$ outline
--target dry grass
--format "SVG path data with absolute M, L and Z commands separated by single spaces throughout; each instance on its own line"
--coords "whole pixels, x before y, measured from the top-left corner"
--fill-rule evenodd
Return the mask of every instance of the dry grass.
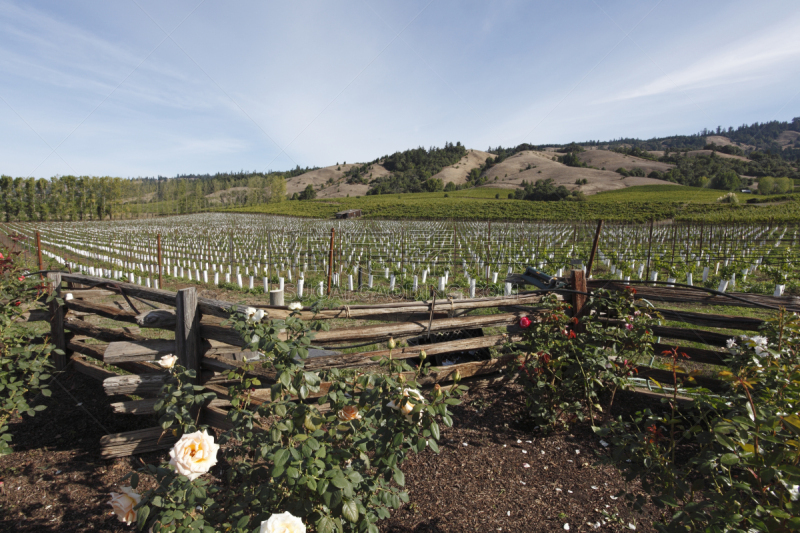
M 449 182 L 453 182 L 456 186 L 466 183 L 468 175 L 472 169 L 481 167 L 485 162 L 488 157 L 494 157 L 494 155 L 489 153 L 478 150 L 470 149 L 464 157 L 457 163 L 445 168 L 441 171 L 432 177 L 441 179 L 445 185 Z
M 792 131 L 788 130 L 783 132 L 778 135 L 777 142 L 781 145 L 783 149 L 790 147 L 799 141 L 800 141 L 800 132 Z
M 486 187 L 517 188 L 523 180 L 530 182 L 542 179 L 553 179 L 557 185 L 563 185 L 571 190 L 578 189 L 587 194 L 593 194 L 604 191 L 615 190 L 638 185 L 662 185 L 666 182 L 649 178 L 635 177 L 624 178 L 619 174 L 610 170 L 605 171 L 588 168 L 570 167 L 553 160 L 558 155 L 551 152 L 523 151 L 508 158 L 488 171 L 489 180 Z M 586 179 L 588 184 L 579 186 L 575 182 L 580 179 Z M 600 156 L 610 152 L 599 152 Z M 664 165 L 660 163 L 653 163 L 657 165 Z

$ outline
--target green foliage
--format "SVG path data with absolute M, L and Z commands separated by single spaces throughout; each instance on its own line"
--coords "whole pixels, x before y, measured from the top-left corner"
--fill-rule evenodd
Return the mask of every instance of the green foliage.
M 229 372 L 228 377 L 233 384 L 229 389 L 232 407 L 228 416 L 233 428 L 224 432 L 219 439 L 227 466 L 219 483 L 213 485 L 200 478 L 190 481 L 167 466 L 147 466 L 139 470 L 154 477 L 158 487 L 145 492 L 138 507 L 138 527 L 166 531 L 171 521 L 192 531 L 253 532 L 272 515 L 286 511 L 301 519 L 313 532 L 330 533 L 334 531 L 377 532 L 376 523 L 408 500 L 401 464 L 410 453 L 418 453 L 428 448 L 438 453 L 441 424 L 453 425 L 448 406 L 458 404 L 465 387 L 457 386 L 451 391 L 435 390 L 431 396 L 422 396 L 417 379 L 430 368 L 422 364 L 414 371 L 404 360 L 380 359 L 380 373 L 354 373 L 333 369 L 325 376 L 303 370 L 315 330 L 323 328 L 320 324 L 302 322 L 295 312 L 285 320 L 257 320 L 255 309 L 248 309 L 247 316 L 234 313 L 228 323 L 242 336 L 248 348 L 264 355 L 258 364 L 275 376 L 269 390 L 269 401 L 256 402 L 256 389 L 261 383 L 250 363 Z M 131 484 L 138 484 L 138 474 L 133 474 Z M 322 378 L 330 384 L 322 389 Z
M 643 149 L 638 147 L 629 147 L 619 146 L 611 149 L 611 151 L 625 155 L 631 156 L 639 158 L 653 161 L 657 161 L 658 157 Z
M 312 184 L 308 184 L 304 190 L 299 194 L 298 199 L 301 200 L 313 200 L 316 196 L 316 192 Z
M 526 354 L 524 363 L 520 367 L 520 378 L 525 387 L 527 410 L 537 424 L 551 427 L 568 426 L 576 420 L 582 420 L 587 409 L 593 421 L 595 412 L 603 412 L 598 393 L 602 390 L 628 387 L 626 377 L 632 374 L 637 362 L 652 355 L 653 336 L 649 328 L 654 321 L 647 315 L 639 312 L 634 305 L 632 290 L 620 295 L 598 290 L 586 302 L 587 314 L 579 319 L 570 317 L 568 313 L 570 306 L 556 299 L 553 294 L 542 301 L 546 310 L 537 322 L 523 328 L 526 345 L 534 347 L 535 352 Z M 612 325 L 602 322 L 612 320 Z
M 52 368 L 50 357 L 52 352 L 63 353 L 52 345 L 37 338 L 20 325 L 21 315 L 31 308 L 27 305 L 43 294 L 43 286 L 37 279 L 26 277 L 12 258 L 6 257 L 10 254 L 6 250 L 0 259 L 0 455 L 12 453 L 8 421 L 23 415 L 33 417 L 35 413 L 44 409 L 44 405 L 30 406 L 29 400 L 39 394 L 50 396 L 49 381 Z
M 712 188 L 723 190 L 738 190 L 741 186 L 741 181 L 738 175 L 732 170 L 724 170 L 720 172 L 712 179 L 710 184 Z
M 731 145 L 719 146 L 714 143 L 709 143 L 702 148 L 705 150 L 711 150 L 730 155 L 743 156 L 745 155 L 745 152 L 739 147 L 735 145 Z
M 631 420 L 617 419 L 595 431 L 614 446 L 608 460 L 622 470 L 627 480 L 639 480 L 647 496 L 634 494 L 629 488 L 623 493 L 628 504 L 638 510 L 649 500 L 662 509 L 664 519 L 655 524 L 658 531 L 667 532 L 708 531 L 791 531 L 799 527 L 798 500 L 800 496 L 800 473 L 798 469 L 800 421 L 796 413 L 800 392 L 800 319 L 782 314 L 767 325 L 764 336 L 744 337 L 730 344 L 729 370 L 719 373 L 729 384 L 726 390 L 714 394 L 702 389 L 689 389 L 695 397 L 693 402 L 678 402 L 677 391 L 686 372 L 681 365 L 686 356 L 675 349 L 670 352 L 673 381 L 669 389 L 656 382 L 657 389 L 666 394 L 663 412 L 639 411 Z
M 160 398 L 154 405 L 154 409 L 159 419 L 159 423 L 164 431 L 169 430 L 173 425 L 178 426 L 170 431 L 177 435 L 194 432 L 208 428 L 205 424 L 197 424 L 197 414 L 202 406 L 217 397 L 213 392 L 203 392 L 204 388 L 202 385 L 194 385 L 197 376 L 196 371 L 187 369 L 178 364 L 170 368 L 171 379 L 162 386 L 159 394 Z
M 640 177 L 644 177 L 645 175 L 643 168 L 635 167 L 630 170 L 628 170 L 623 167 L 620 167 L 615 171 L 625 177 L 633 176 Z
M 434 192 L 442 190 L 443 185 L 440 179 L 429 179 L 447 166 L 453 165 L 462 159 L 466 154 L 466 150 L 460 142 L 456 144 L 446 143 L 444 148 L 432 148 L 427 150 L 422 147 L 402 152 L 397 152 L 389 156 L 385 156 L 380 162 L 392 174 L 375 179 L 371 184 L 369 195 L 393 194 L 411 192 Z
M 213 202 L 206 195 L 214 195 L 221 204 L 244 205 L 282 201 L 286 194 L 286 179 L 308 171 L 299 167 L 291 171 L 263 173 L 256 172 L 220 173 L 213 175 L 180 175 L 172 179 L 163 177 L 127 179 L 107 177 L 75 176 L 57 176 L 50 179 L 18 178 L 0 175 L 0 212 L 6 222 L 14 220 L 36 221 L 49 220 L 99 220 L 123 216 L 136 216 L 147 213 L 180 214 L 196 212 L 211 206 Z
M 575 151 L 571 151 L 563 155 L 558 157 L 558 162 L 568 166 L 575 167 L 587 167 L 587 164 L 580 160 Z

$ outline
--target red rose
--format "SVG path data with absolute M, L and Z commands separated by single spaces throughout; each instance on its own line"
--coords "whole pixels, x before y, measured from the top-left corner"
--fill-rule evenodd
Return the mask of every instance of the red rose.
M 21 277 L 18 277 L 18 279 L 20 282 L 24 281 L 24 277 L 23 276 L 19 276 Z
M 568 336 L 569 339 L 573 339 L 577 337 L 576 336 L 575 332 L 570 330 Z
M 527 328 L 531 325 L 531 321 L 527 316 L 523 316 L 520 320 L 520 326 L 523 328 Z
M 628 292 L 635 295 L 636 294 L 636 290 L 634 287 L 630 286 L 625 286 L 624 290 L 625 289 Z

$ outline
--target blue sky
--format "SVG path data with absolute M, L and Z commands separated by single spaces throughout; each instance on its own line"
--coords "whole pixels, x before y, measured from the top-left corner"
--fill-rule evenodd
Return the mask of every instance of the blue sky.
M 286 2 L 197 0 L 168 2 L 145 0 L 42 2 L 0 0 L 0 173 L 16 176 L 103 175 L 130 177 L 241 170 L 271 170 L 369 160 L 402 149 L 459 141 L 471 148 L 565 142 L 633 136 L 644 138 L 775 119 L 787 120 L 800 115 L 800 2 L 792 1 L 564 1 L 352 1 Z

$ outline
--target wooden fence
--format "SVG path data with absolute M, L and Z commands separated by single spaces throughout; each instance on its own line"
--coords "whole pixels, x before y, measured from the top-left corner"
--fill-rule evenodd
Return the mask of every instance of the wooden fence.
M 199 297 L 194 286 L 174 292 L 77 274 L 50 273 L 51 290 L 74 296 L 62 306 L 52 302 L 48 316 L 31 315 L 30 320 L 45 319 L 50 321 L 52 342 L 67 355 L 54 357 L 57 370 L 63 370 L 70 361 L 76 370 L 102 381 L 107 395 L 140 397 L 112 403 L 115 412 L 141 415 L 154 414 L 155 397 L 170 375 L 153 361 L 166 354 L 176 354 L 180 364 L 197 372 L 199 383 L 218 397 L 200 410 L 201 420 L 215 428 L 229 428 L 226 416 L 230 404 L 223 371 L 242 366 L 251 353 L 243 351 L 243 342 L 235 331 L 221 324 L 232 308 L 244 312 L 245 306 Z M 362 319 L 382 322 L 376 325 L 342 327 L 316 333 L 314 345 L 334 349 L 338 345 L 355 342 L 379 343 L 391 338 L 427 343 L 393 349 L 394 358 L 416 358 L 423 348 L 430 357 L 497 347 L 520 342 L 519 317 L 538 313 L 541 292 L 521 293 L 512 297 L 492 297 L 462 300 L 446 299 L 379 305 L 355 305 L 322 311 L 314 316 L 308 309 L 301 312 L 302 319 Z M 661 302 L 695 303 L 699 305 L 766 306 L 800 312 L 800 298 L 738 294 L 743 300 L 709 294 L 700 290 L 637 285 L 637 297 L 647 299 L 665 319 L 693 326 L 755 331 L 763 324 L 759 319 L 713 314 L 669 310 L 658 307 Z M 423 387 L 451 383 L 456 370 L 470 388 L 501 384 L 511 376 L 503 370 L 515 359 L 511 354 L 497 358 L 436 367 L 420 380 Z M 163 435 L 160 426 L 103 437 L 101 444 L 103 457 L 116 457 L 166 448 L 174 444 L 174 437 Z M 713 347 L 724 346 L 730 334 L 684 327 L 656 326 L 653 332 L 666 340 L 655 345 L 656 354 L 688 340 Z M 355 353 L 336 353 L 309 358 L 305 368 L 315 371 L 337 368 L 367 367 L 375 364 L 370 358 L 389 354 L 388 349 Z M 564 293 L 579 314 L 589 289 L 623 290 L 624 283 L 611 281 L 586 281 L 581 270 L 572 271 L 570 284 L 578 293 Z M 680 347 L 695 363 L 722 364 L 721 353 L 712 349 Z M 260 366 L 252 371 L 260 377 L 263 384 L 252 396 L 256 404 L 269 400 L 269 386 L 276 376 Z M 663 369 L 640 366 L 638 376 L 671 382 L 671 374 Z M 430 335 L 474 330 L 475 336 L 442 342 L 430 342 Z M 121 328 L 101 327 L 91 322 L 91 315 L 130 324 Z M 290 312 L 287 307 L 257 306 L 266 310 L 270 318 L 286 318 Z M 152 338 L 141 334 L 142 327 L 170 331 L 167 339 Z M 486 315 L 464 316 L 469 310 L 495 308 L 501 312 Z M 123 296 L 128 304 L 115 300 L 112 305 L 96 301 L 114 295 Z M 715 387 L 715 379 L 697 377 L 698 384 Z M 483 328 L 497 328 L 504 333 L 484 335 Z M 326 393 L 329 384 L 324 382 L 317 397 Z M 144 306 L 152 306 L 147 312 L 136 312 Z M 117 373 L 110 365 L 131 374 Z

